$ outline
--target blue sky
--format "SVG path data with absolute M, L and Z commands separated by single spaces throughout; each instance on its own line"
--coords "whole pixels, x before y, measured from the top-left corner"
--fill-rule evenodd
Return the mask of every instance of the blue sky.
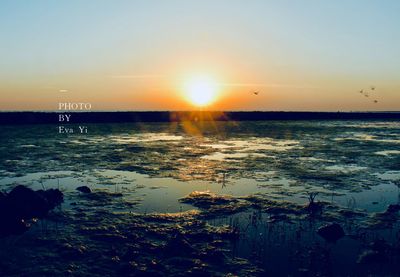
M 171 109 L 190 108 L 179 101 L 173 102 L 172 98 L 179 98 L 179 82 L 185 75 L 200 71 L 219 77 L 218 81 L 228 85 L 216 108 L 225 109 L 329 110 L 331 105 L 333 110 L 391 110 L 400 108 L 400 82 L 400 1 L 305 1 L 216 0 L 212 1 L 120 1 L 40 1 L 16 1 L 0 0 L 0 34 L 1 38 L 0 57 L 0 109 L 49 109 L 61 98 L 56 92 L 61 89 L 70 90 L 66 100 L 94 102 L 99 109 Z M 374 105 L 353 93 L 372 84 L 379 88 L 380 106 Z M 249 89 L 261 89 L 266 93 L 256 101 L 247 99 L 243 87 L 228 84 L 249 84 Z M 245 97 L 242 107 L 232 100 Z M 112 78 L 128 75 L 132 78 Z

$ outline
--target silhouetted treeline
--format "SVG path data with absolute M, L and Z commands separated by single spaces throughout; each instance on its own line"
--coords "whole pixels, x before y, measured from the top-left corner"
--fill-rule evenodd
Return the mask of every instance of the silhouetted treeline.
M 187 111 L 149 111 L 147 112 L 0 112 L 0 124 L 46 124 L 87 123 L 150 122 L 202 121 L 200 120 L 208 121 L 212 120 L 217 121 L 251 121 L 274 120 L 367 120 L 400 120 L 400 112 L 248 112 L 240 111 L 242 112 L 194 111 L 191 112 Z M 59 114 L 72 114 L 70 122 L 59 122 Z

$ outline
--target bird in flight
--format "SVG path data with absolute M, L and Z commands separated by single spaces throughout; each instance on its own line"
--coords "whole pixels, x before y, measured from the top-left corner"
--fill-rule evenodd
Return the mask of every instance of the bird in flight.
M 259 91 L 254 91 L 253 93 L 254 95 L 258 95 L 259 93 Z

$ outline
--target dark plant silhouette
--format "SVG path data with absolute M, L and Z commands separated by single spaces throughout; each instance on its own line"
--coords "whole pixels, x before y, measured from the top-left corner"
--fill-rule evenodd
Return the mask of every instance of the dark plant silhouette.
M 307 206 L 307 211 L 308 209 L 309 213 L 313 215 L 322 211 L 322 204 L 319 202 L 315 202 L 315 199 L 319 192 L 309 192 L 308 195 L 308 200 L 309 202 Z

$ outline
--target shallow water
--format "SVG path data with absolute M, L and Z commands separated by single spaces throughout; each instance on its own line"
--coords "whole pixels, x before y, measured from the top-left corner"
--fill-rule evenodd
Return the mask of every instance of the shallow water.
M 375 268 L 362 269 L 356 262 L 358 257 L 367 247 L 368 242 L 352 238 L 363 230 L 369 239 L 383 238 L 389 243 L 395 244 L 398 231 L 395 220 L 390 228 L 375 219 L 375 213 L 384 212 L 389 204 L 399 203 L 400 169 L 400 122 L 364 121 L 266 121 L 262 122 L 164 123 L 132 124 L 89 124 L 89 134 L 59 135 L 54 125 L 1 126 L 0 149 L 0 189 L 7 191 L 17 184 L 24 184 L 33 188 L 59 188 L 66 193 L 63 209 L 72 211 L 81 205 L 86 205 L 74 188 L 86 184 L 94 190 L 122 193 L 122 197 L 111 201 L 106 208 L 115 211 L 143 214 L 156 213 L 175 213 L 199 209 L 211 214 L 207 220 L 211 225 L 237 225 L 241 232 L 241 238 L 231 246 L 233 255 L 258 262 L 266 272 L 281 275 L 318 272 L 322 274 L 349 274 L 375 273 Z M 316 200 L 322 201 L 331 207 L 317 219 L 291 218 L 277 220 L 277 215 L 262 211 L 255 221 L 253 206 L 225 216 L 213 215 L 211 211 L 179 200 L 194 191 L 203 191 L 238 198 L 259 195 L 266 199 L 291 203 L 302 206 L 307 205 L 309 192 L 318 192 Z M 315 232 L 320 225 L 332 222 L 340 222 L 348 234 L 355 235 L 341 239 L 336 244 L 328 245 Z M 322 266 L 309 265 L 313 251 L 318 254 L 325 253 L 329 259 L 314 262 Z M 339 209 L 363 214 L 355 217 L 343 216 Z M 389 267 L 387 274 L 398 273 Z M 29 232 L 34 237 L 34 228 Z

